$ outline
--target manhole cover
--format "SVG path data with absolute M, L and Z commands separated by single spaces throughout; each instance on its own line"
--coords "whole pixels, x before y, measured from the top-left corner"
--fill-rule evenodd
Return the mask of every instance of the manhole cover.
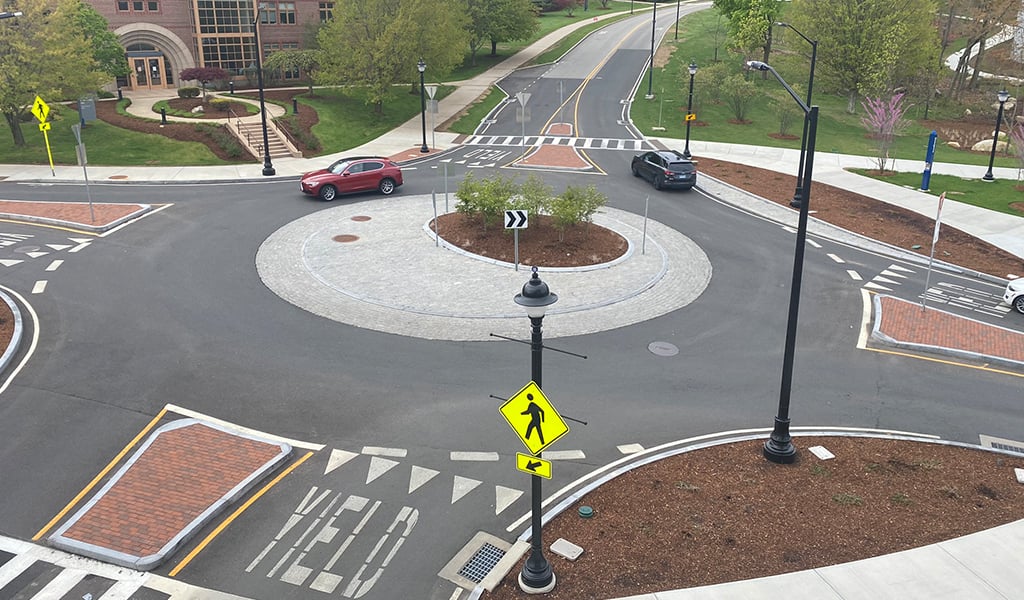
M 115 180 L 121 180 L 128 179 L 128 175 L 112 175 L 114 176 L 109 176 L 108 179 Z
M 668 357 L 678 354 L 679 350 L 675 345 L 667 342 L 656 341 L 649 344 L 648 349 L 655 355 Z
M 357 215 L 359 216 L 354 216 L 350 219 L 357 222 L 365 222 L 371 220 L 371 217 L 367 216 Z
M 358 236 L 349 234 L 340 234 L 342 235 L 337 235 L 332 238 L 335 242 L 347 243 L 356 241 L 360 238 Z

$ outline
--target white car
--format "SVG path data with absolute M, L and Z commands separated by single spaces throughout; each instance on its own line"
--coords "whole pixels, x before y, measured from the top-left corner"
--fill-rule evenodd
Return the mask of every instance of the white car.
M 1024 314 L 1024 276 L 1010 281 L 1007 286 L 1006 290 L 1003 297 L 1003 301 L 1011 306 L 1018 312 Z

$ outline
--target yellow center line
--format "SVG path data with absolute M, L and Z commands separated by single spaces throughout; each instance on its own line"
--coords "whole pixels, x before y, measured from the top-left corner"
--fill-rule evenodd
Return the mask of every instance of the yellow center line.
M 162 419 L 166 412 L 166 408 L 164 408 L 151 420 L 147 426 L 140 431 L 134 439 L 130 441 L 100 473 L 84 488 L 49 522 L 31 539 L 36 542 L 42 537 L 74 507 L 85 495 L 89 493 L 94 486 L 101 481 L 112 468 L 119 463 L 128 452 L 132 448 Z
M 211 532 L 179 563 L 168 573 L 168 577 L 174 577 L 183 569 L 218 535 L 250 506 L 286 476 L 312 456 L 314 452 L 310 451 L 283 471 L 240 506 Z
M 911 358 L 947 365 L 961 367 L 988 372 L 1013 376 L 1013 377 L 1024 378 L 1024 374 L 1004 370 L 991 367 L 987 364 L 983 365 L 975 365 L 954 361 L 923 356 L 904 352 L 878 348 L 864 347 L 865 350 L 886 354 Z

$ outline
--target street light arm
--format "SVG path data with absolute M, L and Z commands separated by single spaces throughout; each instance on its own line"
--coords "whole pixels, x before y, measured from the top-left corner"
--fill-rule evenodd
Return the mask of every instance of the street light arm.
M 761 61 L 748 61 L 746 64 L 749 68 L 761 71 L 770 71 L 774 76 L 798 104 L 806 115 L 810 112 L 810 108 L 795 92 L 776 71 L 773 67 Z
M 807 42 L 812 44 L 812 46 L 816 46 L 817 42 L 811 40 L 801 32 L 797 29 L 788 23 L 784 22 L 776 22 L 774 25 L 788 28 L 795 32 Z

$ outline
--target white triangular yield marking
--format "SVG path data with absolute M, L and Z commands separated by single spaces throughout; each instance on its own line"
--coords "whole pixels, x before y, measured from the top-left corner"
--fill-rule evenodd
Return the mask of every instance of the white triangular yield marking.
M 889 269 L 901 271 L 909 273 L 913 273 L 916 272 L 912 270 L 901 266 L 900 265 L 892 264 L 894 265 L 890 265 Z
M 359 455 L 356 453 L 334 449 L 332 451 L 327 465 L 324 474 L 327 474 L 348 462 L 350 460 Z
M 0 265 L 7 267 L 13 266 L 22 262 L 24 262 L 21 260 L 2 259 L 4 260 L 0 260 Z
M 883 286 L 878 285 L 872 282 L 868 282 L 863 286 L 864 288 L 880 290 L 888 291 L 892 291 L 891 289 Z
M 495 515 L 499 514 L 518 499 L 524 492 L 514 489 L 508 488 L 501 486 L 496 486 L 496 494 Z
M 371 457 L 370 467 L 367 475 L 366 484 L 368 484 L 400 463 L 395 461 L 378 457 Z
M 459 476 L 455 476 L 451 503 L 453 504 L 481 484 L 481 481 L 471 479 Z
M 440 472 L 435 470 L 412 465 L 409 488 L 408 493 L 411 493 L 417 489 L 435 476 Z
M 56 251 L 59 251 L 72 247 L 71 245 L 55 244 L 46 244 L 46 246 Z
M 49 252 L 26 252 L 25 254 L 30 257 L 33 258 L 37 258 L 49 254 Z
M 884 275 L 892 277 L 896 277 L 901 278 L 906 280 L 907 276 L 902 274 L 892 272 L 892 271 L 887 270 L 883 270 L 880 275 Z
M 69 238 L 71 237 L 67 238 L 71 241 L 75 242 L 76 244 L 80 244 L 88 242 L 90 242 L 93 240 L 90 238 Z
M 884 277 L 878 276 L 872 279 L 874 280 L 873 281 L 891 284 L 895 285 L 899 285 L 902 283 L 900 282 L 888 279 Z

